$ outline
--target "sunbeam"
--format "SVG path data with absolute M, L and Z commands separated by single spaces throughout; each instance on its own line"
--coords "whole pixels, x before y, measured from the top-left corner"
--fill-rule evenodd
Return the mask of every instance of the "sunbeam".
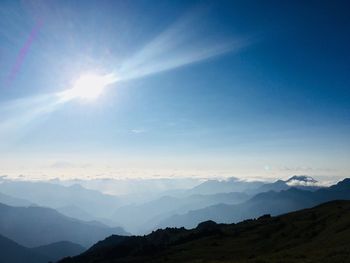
M 117 87 L 116 83 L 144 77 L 199 62 L 230 52 L 235 52 L 248 45 L 249 43 L 248 39 L 242 38 L 232 38 L 216 36 L 211 36 L 208 42 L 208 35 L 203 36 L 201 33 L 196 31 L 199 15 L 191 15 L 183 16 L 174 23 L 141 47 L 132 55 L 124 60 L 110 72 L 106 72 L 102 65 L 102 70 L 96 70 L 92 68 L 88 71 L 77 72 L 76 80 L 72 80 L 71 85 L 62 91 L 26 99 L 18 100 L 6 105 L 7 109 L 12 108 L 0 125 L 1 134 L 5 134 L 24 126 L 43 115 L 51 113 L 66 103 L 76 100 L 91 102 L 97 99 L 104 93 L 107 88 Z M 188 28 L 193 28 L 189 32 Z
M 41 117 L 53 112 L 59 108 L 59 102 L 54 95 L 46 95 L 44 96 L 39 96 L 23 99 L 16 100 L 9 103 L 0 108 L 1 112 L 6 113 L 1 117 L 0 128 L 0 138 L 6 138 L 7 142 L 15 135 L 14 131 L 19 132 L 22 134 L 26 132 L 26 128 L 33 122 Z

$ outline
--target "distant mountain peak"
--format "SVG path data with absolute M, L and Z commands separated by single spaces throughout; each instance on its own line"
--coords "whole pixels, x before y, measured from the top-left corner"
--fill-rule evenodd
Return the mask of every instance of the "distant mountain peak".
M 345 184 L 350 184 L 350 178 L 346 178 L 341 181 L 338 183 Z
M 230 177 L 226 179 L 228 180 L 226 181 L 231 181 L 232 182 L 236 181 L 240 181 L 240 179 L 236 177 Z
M 295 175 L 288 179 L 286 182 L 289 186 L 312 186 L 317 184 L 319 182 L 310 176 L 302 175 Z
M 344 189 L 345 190 L 350 189 L 350 178 L 346 178 L 343 180 L 338 182 L 336 185 L 330 187 L 332 188 L 335 189 L 333 188 L 340 190 L 340 189 Z

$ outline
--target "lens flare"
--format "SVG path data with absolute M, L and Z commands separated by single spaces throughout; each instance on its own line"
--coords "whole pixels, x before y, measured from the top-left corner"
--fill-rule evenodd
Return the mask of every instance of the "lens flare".
M 79 77 L 74 83 L 73 88 L 64 91 L 58 94 L 61 102 L 66 102 L 75 99 L 90 100 L 94 100 L 98 98 L 103 92 L 107 86 L 115 82 L 116 78 L 111 74 L 105 75 L 101 75 L 93 73 L 84 74 Z

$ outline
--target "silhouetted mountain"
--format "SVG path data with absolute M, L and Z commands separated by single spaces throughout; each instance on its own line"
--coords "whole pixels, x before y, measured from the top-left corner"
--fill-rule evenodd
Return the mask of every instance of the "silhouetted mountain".
M 49 260 L 49 258 L 23 246 L 22 246 L 11 240 L 5 237 L 0 235 L 0 262 L 3 263 L 47 263 Z
M 182 228 L 168 228 L 164 230 L 158 230 L 146 236 L 139 236 L 125 237 L 113 236 L 101 241 L 84 253 L 76 257 L 63 259 L 60 263 L 98 263 L 111 262 L 116 263 L 121 262 L 125 263 L 132 262 L 151 262 L 155 263 L 162 262 L 198 262 L 207 263 L 211 262 L 268 263 L 286 262 L 291 263 L 309 262 L 326 263 L 339 263 L 348 262 L 350 258 L 349 244 L 350 240 L 350 201 L 333 201 L 313 208 L 287 214 L 277 217 L 266 215 L 262 216 L 257 219 L 250 219 L 237 224 L 217 224 L 212 221 L 207 221 L 200 224 L 195 229 L 189 230 Z
M 77 244 L 71 242 L 65 241 L 60 241 L 62 242 L 58 242 L 47 245 L 36 247 L 31 249 L 31 251 L 37 252 L 36 253 L 44 256 L 48 259 L 53 262 L 55 262 L 65 257 L 78 255 L 82 253 L 86 250 L 85 248 Z
M 98 240 L 112 234 L 126 235 L 127 233 L 121 228 L 110 228 L 100 223 L 92 222 L 87 222 L 67 217 L 52 209 L 40 207 L 29 207 L 25 208 L 21 207 L 13 207 L 2 204 L 0 204 L 0 233 L 6 236 L 22 245 L 30 247 L 44 245 L 64 240 L 79 244 L 85 247 L 88 247 Z
M 270 191 L 258 194 L 249 200 L 241 204 L 233 205 L 220 204 L 197 210 L 194 210 L 182 215 L 176 215 L 162 221 L 157 227 L 165 227 L 169 226 L 179 227 L 183 226 L 189 228 L 196 226 L 199 222 L 207 220 L 213 220 L 217 222 L 228 223 L 237 222 L 245 219 L 259 216 L 261 214 L 270 213 L 268 214 L 276 215 L 309 207 L 325 202 L 339 199 L 346 200 L 350 200 L 350 179 L 346 179 L 337 184 L 327 188 L 317 190 L 313 192 L 295 188 L 291 188 L 287 190 L 279 192 Z
M 130 205 L 119 208 L 113 217 L 117 223 L 133 233 L 144 233 L 155 227 L 161 220 L 178 213 L 185 213 L 191 210 L 198 209 L 211 205 L 220 203 L 231 204 L 236 204 L 247 200 L 250 196 L 244 193 L 218 193 L 220 194 L 206 195 L 194 195 L 178 198 L 177 197 L 165 196 L 152 201 L 137 205 Z
M 109 217 L 112 211 L 121 205 L 120 200 L 115 196 L 103 194 L 101 192 L 87 189 L 77 184 L 68 187 L 52 183 L 42 182 L 11 181 L 6 181 L 0 184 L 0 192 L 17 198 L 21 198 L 29 201 L 41 206 L 49 207 L 55 209 L 70 206 L 74 206 L 83 210 L 96 217 Z
M 254 181 L 252 182 L 239 180 L 239 179 L 233 177 L 226 180 L 210 180 L 206 181 L 195 187 L 187 191 L 188 194 L 214 194 L 218 193 L 241 192 L 245 192 L 249 190 L 255 189 L 264 184 L 263 182 Z

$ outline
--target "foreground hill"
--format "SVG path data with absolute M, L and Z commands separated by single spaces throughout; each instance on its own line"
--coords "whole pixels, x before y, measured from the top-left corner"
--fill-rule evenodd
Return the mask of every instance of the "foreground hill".
M 31 247 L 44 245 L 64 240 L 79 244 L 85 247 L 89 247 L 95 242 L 112 234 L 126 235 L 127 233 L 121 228 L 112 228 L 96 222 L 88 222 L 82 221 L 65 216 L 50 208 L 36 207 L 13 207 L 2 204 L 0 204 L 0 233 L 5 236 L 24 246 Z
M 196 228 L 191 230 L 171 228 L 156 231 L 146 236 L 138 236 L 128 237 L 112 236 L 98 243 L 86 252 L 76 257 L 63 259 L 60 263 L 86 263 L 93 262 L 97 263 L 110 262 L 171 262 L 238 262 L 267 263 L 282 262 L 295 263 L 300 262 L 335 263 L 350 262 L 350 201 L 333 201 L 316 207 L 295 212 L 276 217 L 265 216 L 252 220 L 247 220 L 237 224 L 219 224 L 209 221 L 199 224 Z
M 180 227 L 193 228 L 200 222 L 210 220 L 221 223 L 229 223 L 238 222 L 248 218 L 257 217 L 262 214 L 268 213 L 273 215 L 277 215 L 310 207 L 326 202 L 334 200 L 350 200 L 350 179 L 345 179 L 334 186 L 313 191 L 308 191 L 296 188 L 291 188 L 287 190 L 279 192 L 271 191 L 258 194 L 246 202 L 236 205 L 219 204 L 196 210 L 180 215 L 173 216 L 162 221 L 158 226 L 158 228 L 170 227 Z

